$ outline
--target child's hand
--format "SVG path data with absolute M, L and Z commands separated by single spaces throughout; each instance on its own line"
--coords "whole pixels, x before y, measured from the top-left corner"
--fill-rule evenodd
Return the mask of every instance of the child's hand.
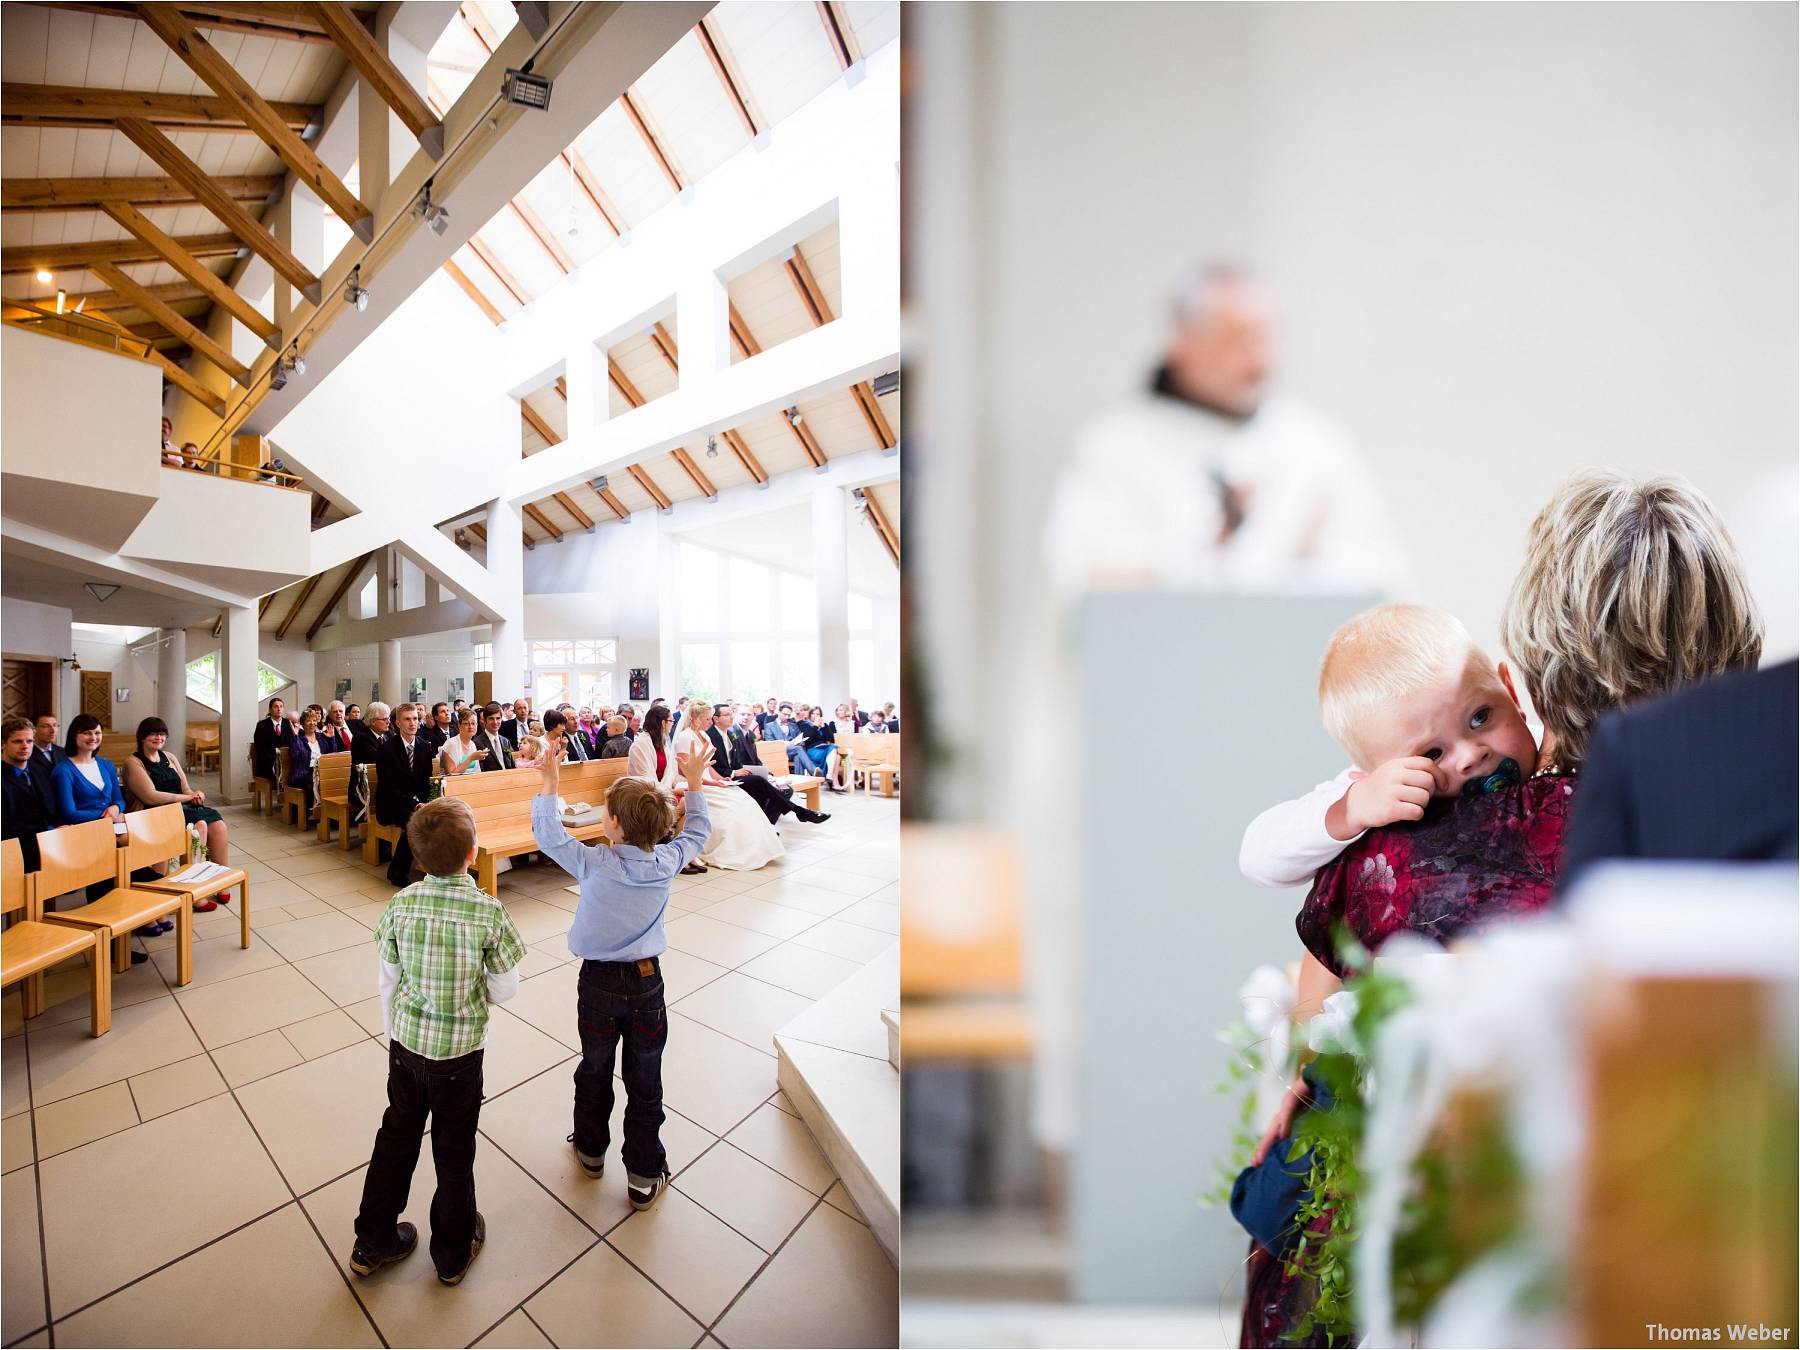
M 710 746 L 697 746 L 691 751 L 678 752 L 677 763 L 690 788 L 697 789 L 703 786 L 705 773 L 712 760 L 712 752 Z
M 1421 820 L 1434 785 L 1431 760 L 1421 755 L 1387 761 L 1355 781 L 1344 798 L 1347 825 L 1356 833 L 1397 822 Z

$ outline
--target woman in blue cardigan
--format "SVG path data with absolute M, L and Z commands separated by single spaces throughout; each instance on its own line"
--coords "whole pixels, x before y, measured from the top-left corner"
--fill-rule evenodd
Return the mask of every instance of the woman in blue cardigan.
M 104 818 L 116 822 L 122 821 L 125 807 L 118 775 L 112 763 L 96 754 L 102 740 L 102 725 L 94 715 L 83 713 L 70 722 L 66 744 L 67 758 L 54 766 L 51 774 L 53 806 L 59 825 L 72 825 Z M 136 931 L 145 937 L 173 929 L 173 920 L 163 919 Z M 93 900 L 113 888 L 111 882 L 100 882 L 88 887 L 88 900 Z
M 56 764 L 52 771 L 52 788 L 56 815 L 59 825 L 70 825 L 106 818 L 116 822 L 122 820 L 125 806 L 118 775 L 112 763 L 96 755 L 102 739 L 101 723 L 92 714 L 77 715 L 70 723 L 66 743 L 67 759 Z

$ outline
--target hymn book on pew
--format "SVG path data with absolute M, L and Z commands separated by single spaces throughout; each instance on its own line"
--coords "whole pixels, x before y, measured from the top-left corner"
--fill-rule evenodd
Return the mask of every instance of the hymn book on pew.
M 185 883 L 206 884 L 226 874 L 230 869 L 217 863 L 206 861 L 197 861 L 178 873 L 165 877 L 164 881 Z

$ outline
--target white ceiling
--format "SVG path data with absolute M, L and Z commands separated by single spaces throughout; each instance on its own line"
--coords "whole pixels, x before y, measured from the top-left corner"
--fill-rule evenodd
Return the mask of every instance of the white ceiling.
M 812 577 L 813 573 L 811 506 L 802 503 L 680 531 L 681 539 Z M 849 589 L 857 593 L 885 599 L 899 598 L 899 571 L 888 555 L 871 525 L 856 514 L 846 497 Z
M 0 583 L 6 597 L 69 609 L 75 622 L 150 627 L 188 626 L 217 619 L 218 608 L 175 599 L 150 590 L 124 586 L 102 603 L 85 590 L 84 583 L 95 578 L 8 552 L 0 560 Z

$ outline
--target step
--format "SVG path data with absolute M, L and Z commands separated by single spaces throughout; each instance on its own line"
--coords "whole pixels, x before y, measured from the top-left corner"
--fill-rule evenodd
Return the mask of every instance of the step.
M 882 1014 L 898 1007 L 899 948 L 897 943 L 775 1034 L 779 1082 L 892 1262 L 898 1260 L 900 1152 L 900 1079 L 889 1053 L 890 1034 Z

